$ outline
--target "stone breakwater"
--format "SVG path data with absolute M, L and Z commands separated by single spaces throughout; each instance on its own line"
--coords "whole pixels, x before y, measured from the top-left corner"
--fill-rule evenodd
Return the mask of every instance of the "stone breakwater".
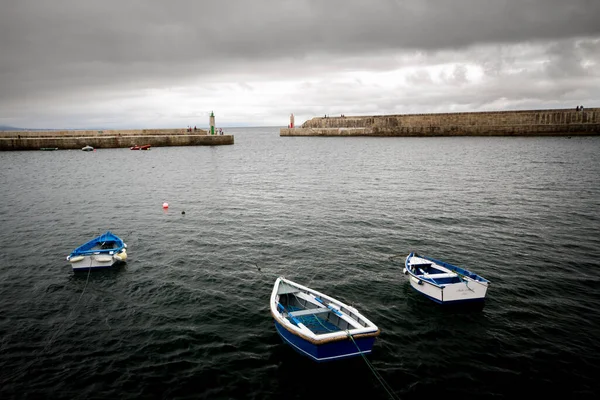
M 142 129 L 140 130 L 100 130 L 94 131 L 90 130 L 40 131 L 0 131 L 0 151 L 19 150 L 38 150 L 42 148 L 75 149 L 80 149 L 88 145 L 98 149 L 105 148 L 128 148 L 135 145 L 144 145 L 149 144 L 153 147 L 174 146 L 203 146 L 226 145 L 234 144 L 234 135 L 209 135 L 205 130 L 198 130 L 194 132 L 189 132 L 185 129 Z
M 574 108 L 568 109 L 480 112 L 390 115 L 370 116 L 318 117 L 304 122 L 300 128 L 280 128 L 280 136 L 416 136 L 422 137 L 433 136 L 557 136 L 600 135 L 600 108 L 591 108 L 578 111 Z

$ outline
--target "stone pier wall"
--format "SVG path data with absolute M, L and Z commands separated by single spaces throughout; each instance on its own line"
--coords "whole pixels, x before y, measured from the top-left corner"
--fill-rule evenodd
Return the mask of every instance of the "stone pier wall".
M 317 117 L 305 122 L 300 128 L 282 128 L 279 136 L 550 136 L 573 135 L 600 135 L 600 108 L 590 108 L 580 112 L 573 109 L 539 110 L 432 114 L 419 114 L 346 117 Z
M 75 149 L 80 149 L 88 145 L 98 149 L 105 148 L 126 148 L 136 145 L 144 145 L 149 144 L 153 147 L 174 146 L 209 146 L 234 144 L 234 135 L 208 135 L 206 131 L 200 130 L 193 132 L 188 132 L 184 129 L 179 130 L 167 129 L 148 129 L 146 130 L 121 130 L 99 131 L 9 131 L 0 132 L 0 151 L 21 150 L 38 150 L 42 148 Z
M 135 130 L 37 130 L 15 131 L 0 131 L 0 138 L 13 137 L 38 137 L 42 138 L 47 137 L 95 137 L 124 136 L 157 136 L 166 135 L 170 136 L 177 135 L 208 135 L 207 130 L 198 129 L 197 131 L 187 132 L 186 129 L 137 129 Z

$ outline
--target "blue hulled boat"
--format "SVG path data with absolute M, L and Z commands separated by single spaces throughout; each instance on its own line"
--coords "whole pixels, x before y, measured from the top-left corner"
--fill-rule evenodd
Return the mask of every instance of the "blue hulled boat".
M 405 263 L 404 273 L 409 275 L 410 284 L 414 289 L 428 298 L 440 304 L 458 304 L 478 302 L 483 302 L 485 298 L 490 282 L 482 277 L 472 272 L 442 261 L 416 254 L 411 252 L 406 258 Z
M 110 267 L 116 263 L 125 261 L 127 257 L 126 249 L 127 245 L 123 241 L 123 240 L 109 231 L 78 247 L 67 256 L 67 260 L 71 263 L 73 270 L 86 270 Z
M 299 353 L 319 362 L 336 360 L 370 353 L 376 338 L 380 332 L 377 326 L 367 319 L 354 308 L 322 293 L 280 277 L 276 281 L 271 295 L 270 306 L 276 329 L 282 339 Z

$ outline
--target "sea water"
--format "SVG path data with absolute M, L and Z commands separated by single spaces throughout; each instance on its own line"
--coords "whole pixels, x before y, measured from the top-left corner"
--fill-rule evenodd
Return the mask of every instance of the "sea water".
M 357 308 L 382 331 L 367 359 L 396 396 L 406 399 L 436 396 L 470 398 L 510 398 L 517 395 L 595 398 L 600 392 L 600 277 L 600 137 L 466 137 L 440 138 L 280 137 L 278 127 L 225 129 L 235 135 L 235 145 L 210 147 L 155 147 L 145 152 L 116 149 L 9 152 L 0 152 L 0 398 L 208 398 L 274 399 L 391 398 L 363 358 L 317 364 L 291 350 L 276 333 L 268 303 L 274 280 L 280 275 L 325 293 Z M 411 250 L 469 269 L 491 281 L 484 308 L 477 310 L 445 310 L 412 290 L 402 272 L 404 258 Z M 77 246 L 108 230 L 122 237 L 128 246 L 128 263 L 112 270 L 74 274 L 65 257 Z

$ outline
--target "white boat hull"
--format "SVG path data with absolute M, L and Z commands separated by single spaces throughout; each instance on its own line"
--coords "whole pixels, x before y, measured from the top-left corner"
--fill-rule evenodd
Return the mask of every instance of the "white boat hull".
M 455 304 L 473 302 L 482 302 L 485 298 L 489 285 L 489 281 L 470 271 L 441 261 L 426 257 L 411 254 L 406 258 L 404 273 L 408 275 L 410 284 L 413 289 L 434 301 L 441 304 Z
M 426 296 L 439 303 L 457 303 L 475 301 L 483 301 L 487 292 L 488 286 L 474 283 L 472 282 L 463 282 L 455 284 L 450 284 L 439 287 L 417 278 L 411 275 L 410 280 L 411 286 L 417 291 Z
M 107 254 L 95 254 L 75 257 L 68 260 L 71 265 L 73 270 L 84 270 L 108 268 L 120 262 L 124 262 L 126 258 L 126 254 L 125 249 L 119 253 L 111 255 Z

